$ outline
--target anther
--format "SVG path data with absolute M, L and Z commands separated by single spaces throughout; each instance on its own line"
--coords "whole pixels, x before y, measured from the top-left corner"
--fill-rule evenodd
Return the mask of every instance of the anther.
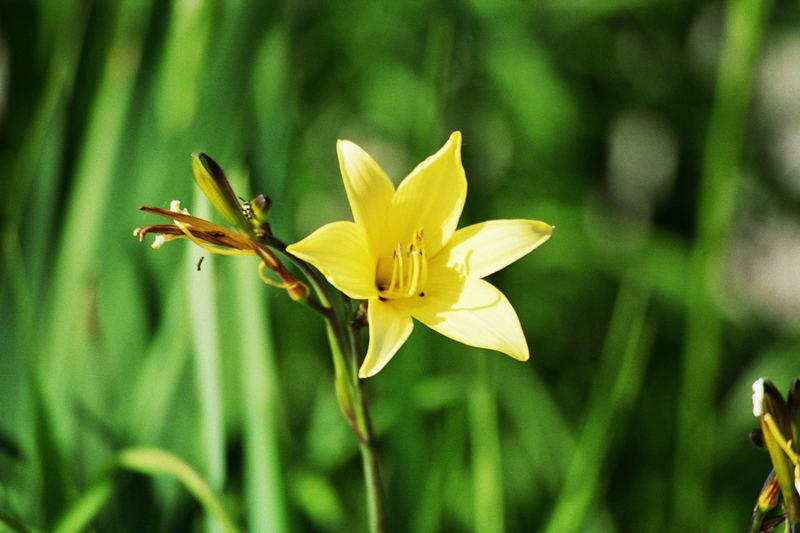
M 377 287 L 381 298 L 407 298 L 419 293 L 427 278 L 427 262 L 424 251 L 424 244 L 422 238 L 422 230 L 414 233 L 410 243 L 405 246 L 398 241 L 392 251 L 391 267 L 391 274 L 387 285 L 384 277 Z M 384 271 L 383 275 L 388 275 L 388 272 Z

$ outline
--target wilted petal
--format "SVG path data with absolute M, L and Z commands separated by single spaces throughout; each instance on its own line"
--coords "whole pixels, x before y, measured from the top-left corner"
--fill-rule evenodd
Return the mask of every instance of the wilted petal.
M 287 247 L 288 252 L 313 265 L 338 289 L 354 299 L 365 299 L 378 296 L 375 284 L 375 262 L 369 251 L 365 232 L 361 227 L 352 222 L 341 221 L 328 224 L 320 228 L 304 239 Z
M 462 228 L 455 232 L 447 244 L 432 261 L 432 269 L 438 264 L 456 266 L 468 278 L 483 278 L 501 269 L 525 255 L 550 238 L 553 227 L 543 222 L 531 220 L 492 220 Z
M 378 240 L 382 232 L 394 192 L 394 188 L 390 180 L 373 158 L 357 145 L 348 141 L 340 140 L 337 145 L 340 168 L 348 199 L 355 222 L 368 230 L 368 236 L 373 254 L 378 254 Z
M 415 168 L 400 184 L 392 200 L 392 208 L 387 229 L 390 250 L 394 244 L 408 242 L 421 227 L 424 231 L 425 247 L 429 257 L 433 257 L 451 237 L 456 228 L 465 201 L 467 185 L 463 167 L 461 161 L 461 132 L 454 132 L 444 146 L 435 154 L 429 157 Z
M 182 224 L 189 231 L 194 235 L 202 240 L 221 245 L 242 250 L 247 250 L 252 249 L 252 240 L 231 229 L 181 212 L 154 207 L 142 206 L 139 209 L 146 212 L 159 215 Z M 175 232 L 174 229 L 170 231 L 164 231 L 163 233 L 171 234 Z M 151 229 L 150 232 L 156 231 Z
M 377 298 L 370 300 L 368 310 L 369 332 L 369 347 L 364 361 L 359 371 L 359 377 L 364 378 L 372 376 L 381 370 L 395 354 L 409 336 L 413 328 L 413 321 L 408 313 L 395 307 L 392 303 L 382 301 Z
M 436 331 L 457 341 L 472 346 L 499 351 L 523 362 L 529 358 L 529 350 L 516 313 L 511 305 L 502 293 L 486 281 L 479 279 L 460 278 L 455 271 L 438 273 L 430 278 L 425 288 L 424 296 L 398 301 L 398 306 L 402 305 L 412 316 Z

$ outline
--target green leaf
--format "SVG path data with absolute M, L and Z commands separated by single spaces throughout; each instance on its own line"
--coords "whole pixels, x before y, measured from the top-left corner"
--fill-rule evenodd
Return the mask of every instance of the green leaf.
M 174 455 L 158 448 L 147 447 L 124 449 L 118 456 L 118 463 L 121 467 L 148 475 L 169 475 L 175 478 L 200 502 L 207 511 L 219 521 L 226 533 L 238 533 L 239 530 L 209 486 L 193 468 L 181 459 Z

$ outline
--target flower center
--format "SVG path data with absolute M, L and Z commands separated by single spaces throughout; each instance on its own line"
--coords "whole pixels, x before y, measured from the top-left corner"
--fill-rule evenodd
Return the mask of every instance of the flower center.
M 381 299 L 393 299 L 406 298 L 417 295 L 423 295 L 422 290 L 427 278 L 427 258 L 425 254 L 423 236 L 423 231 L 420 227 L 415 233 L 411 243 L 404 247 L 398 242 L 393 250 L 391 260 L 391 270 L 389 270 L 388 257 L 383 257 L 378 261 L 376 273 L 377 286 Z

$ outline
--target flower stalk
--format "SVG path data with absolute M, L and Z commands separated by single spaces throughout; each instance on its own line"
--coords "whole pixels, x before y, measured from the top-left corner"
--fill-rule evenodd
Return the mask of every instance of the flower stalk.
M 256 256 L 260 259 L 258 274 L 265 283 L 285 290 L 292 299 L 305 304 L 324 318 L 333 362 L 336 399 L 359 444 L 365 480 L 370 532 L 385 532 L 384 502 L 375 435 L 370 418 L 368 401 L 360 380 L 379 373 L 400 348 L 414 328 L 412 318 L 463 344 L 495 350 L 525 362 L 530 353 L 519 319 L 507 298 L 484 278 L 514 262 L 548 240 L 554 227 L 536 220 L 493 220 L 457 229 L 466 196 L 466 177 L 461 161 L 461 133 L 454 131 L 442 148 L 417 166 L 396 189 L 385 173 L 363 149 L 348 141 L 339 141 L 337 148 L 343 180 L 354 219 L 325 225 L 301 241 L 287 246 L 273 235 L 267 219 L 272 203 L 264 194 L 241 204 L 220 166 L 204 153 L 191 156 L 195 180 L 211 203 L 235 230 L 191 216 L 174 201 L 170 210 L 144 206 L 142 210 L 171 219 L 173 224 L 143 226 L 133 232 L 141 239 L 148 233 L 158 233 L 154 248 L 176 238 L 187 238 L 212 254 Z M 271 250 L 285 254 L 305 276 L 308 285 L 296 279 Z M 363 327 L 368 327 L 369 344 L 364 354 L 361 340 Z M 331 286 L 338 290 L 339 297 L 331 297 Z M 266 274 L 266 269 L 278 276 L 279 282 Z

